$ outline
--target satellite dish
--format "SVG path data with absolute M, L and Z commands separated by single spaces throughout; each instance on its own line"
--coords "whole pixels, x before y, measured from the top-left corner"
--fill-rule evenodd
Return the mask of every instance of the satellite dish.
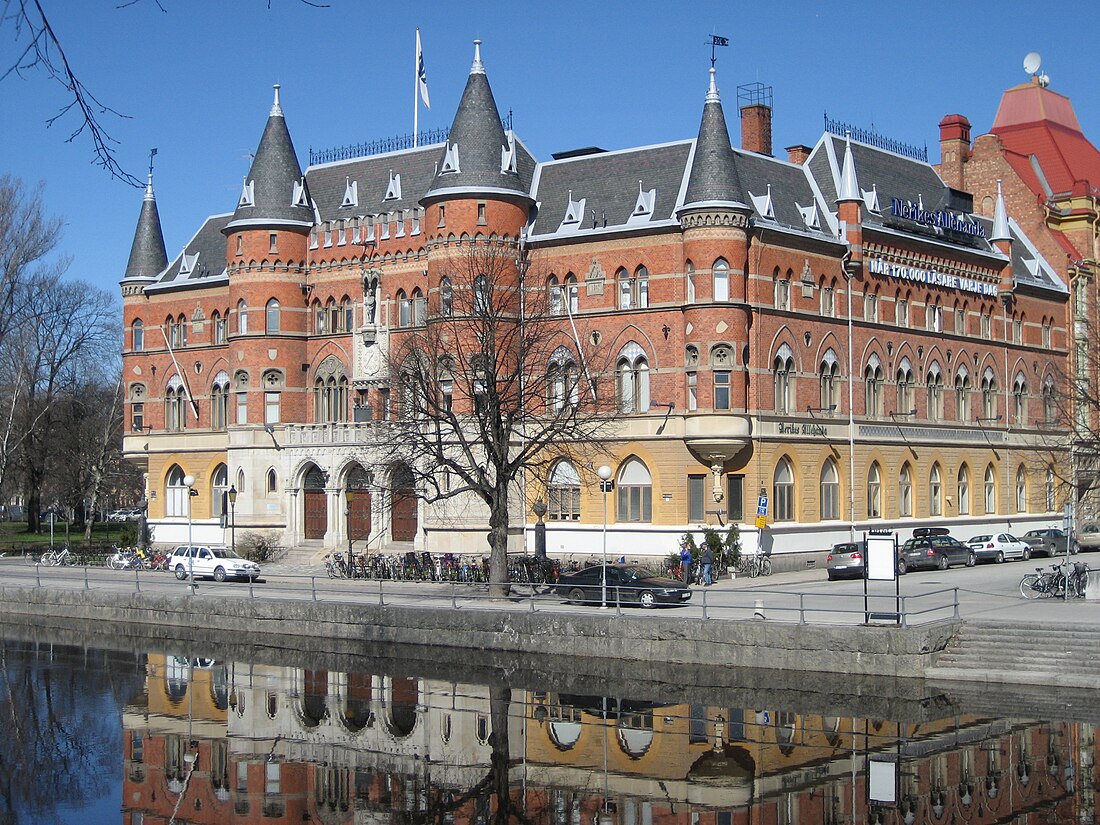
M 1029 75 L 1033 75 L 1037 73 L 1041 65 L 1041 56 L 1036 52 L 1029 52 L 1024 59 L 1024 69 Z

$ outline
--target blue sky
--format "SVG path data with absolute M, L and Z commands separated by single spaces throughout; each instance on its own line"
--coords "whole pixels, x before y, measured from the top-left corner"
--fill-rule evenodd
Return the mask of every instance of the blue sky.
M 291 0 L 224 0 L 136 0 L 41 0 L 78 76 L 103 103 L 130 117 L 103 117 L 123 167 L 143 180 L 150 146 L 157 147 L 155 186 L 169 257 L 176 256 L 207 214 L 232 211 L 270 108 L 273 82 L 282 85 L 282 104 L 303 168 L 311 146 L 320 149 L 407 133 L 412 129 L 414 28 L 421 27 L 432 107 L 420 112 L 420 128 L 448 126 L 469 71 L 473 39 L 480 37 L 488 76 L 502 114 L 512 108 L 517 133 L 541 161 L 557 151 L 593 144 L 610 150 L 695 136 L 706 89 L 712 31 L 730 38 L 730 47 L 718 50 L 718 78 L 734 143 L 739 144 L 736 86 L 759 81 L 774 88 L 773 148 L 780 157 L 788 144 L 813 144 L 821 134 L 823 113 L 929 149 L 931 162 L 938 162 L 938 122 L 945 113 L 967 114 L 977 136 L 988 130 L 1003 90 L 1026 80 L 1022 60 L 1028 51 L 1040 51 L 1053 90 L 1071 97 L 1086 134 L 1100 143 L 1100 107 L 1091 52 L 1064 17 L 1032 2 L 808 2 L 648 2 L 537 2 L 387 3 L 362 0 L 328 0 L 326 9 Z M 142 193 L 114 180 L 93 164 L 92 144 L 84 137 L 64 142 L 78 123 L 71 115 L 47 130 L 44 121 L 68 101 L 62 89 L 33 70 L 0 82 L 0 169 L 31 183 L 44 180 L 47 208 L 66 222 L 62 250 L 73 258 L 68 274 L 114 291 L 125 269 Z M 14 56 L 13 31 L 0 26 L 0 55 Z

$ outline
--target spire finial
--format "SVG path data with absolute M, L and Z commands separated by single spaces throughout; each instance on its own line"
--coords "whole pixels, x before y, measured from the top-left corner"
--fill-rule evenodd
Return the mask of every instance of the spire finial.
M 475 48 L 474 60 L 471 67 L 470 74 L 485 74 L 485 69 L 481 59 L 480 47 L 482 42 L 479 38 L 473 41 Z
M 709 86 L 705 101 L 707 103 L 716 102 L 720 102 L 719 91 L 716 84 L 716 70 L 713 65 L 709 70 Z
M 845 146 L 838 200 L 843 201 L 855 201 L 862 200 L 860 193 L 851 146 L 850 131 L 846 131 Z
M 270 116 L 276 116 L 281 117 L 283 116 L 283 112 L 281 108 L 279 96 L 280 84 L 277 83 L 273 85 L 274 91 L 274 100 L 272 110 L 271 108 Z

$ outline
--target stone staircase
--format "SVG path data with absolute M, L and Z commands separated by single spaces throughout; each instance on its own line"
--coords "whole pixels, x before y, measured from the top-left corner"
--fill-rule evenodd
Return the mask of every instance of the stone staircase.
M 1052 686 L 1058 688 L 1100 689 L 1100 626 L 1083 624 L 1043 623 L 1004 623 L 967 621 L 926 674 L 928 679 L 1005 684 Z

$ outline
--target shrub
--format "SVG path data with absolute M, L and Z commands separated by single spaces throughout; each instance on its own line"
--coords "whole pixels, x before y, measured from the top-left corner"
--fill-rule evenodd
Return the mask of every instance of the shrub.
M 736 524 L 729 524 L 724 537 L 715 528 L 708 526 L 702 528 L 702 539 L 703 545 L 710 548 L 714 558 L 714 567 L 716 572 L 721 573 L 726 571 L 732 566 L 736 565 L 741 556 L 741 547 L 739 529 Z M 692 533 L 688 532 L 682 536 L 680 546 L 689 548 L 694 563 L 702 552 Z
M 236 541 L 236 550 L 244 557 L 257 563 L 273 561 L 281 556 L 285 550 L 276 543 L 276 532 L 266 532 L 248 531 L 240 535 Z

